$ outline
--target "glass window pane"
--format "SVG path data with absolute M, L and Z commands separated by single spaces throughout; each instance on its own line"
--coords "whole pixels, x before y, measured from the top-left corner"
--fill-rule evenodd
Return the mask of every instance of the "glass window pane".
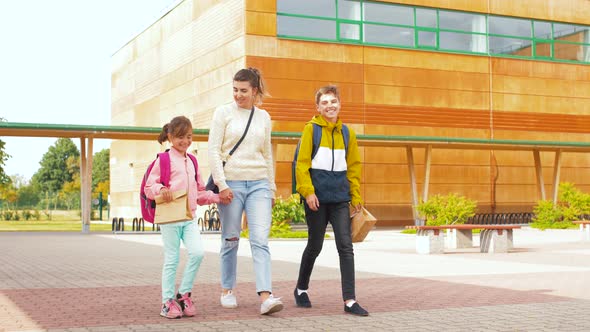
M 360 40 L 360 26 L 357 24 L 340 24 L 340 37 L 341 39 L 345 39 Z
M 435 47 L 436 47 L 436 32 L 428 31 L 418 31 L 418 46 Z
M 441 31 L 439 34 L 440 41 L 439 49 L 450 50 L 471 52 L 484 53 L 488 52 L 487 51 L 486 35 L 469 34 L 463 33 L 447 32 Z
M 322 39 L 327 39 L 336 40 L 336 21 L 305 18 L 284 16 L 278 15 L 277 18 L 277 34 L 282 35 L 296 37 L 304 37 Z
M 356 1 L 342 0 L 338 0 L 338 17 L 340 18 L 354 20 L 360 20 L 361 18 L 360 2 Z
M 539 57 L 550 57 L 552 56 L 552 52 L 551 48 L 552 43 L 550 42 L 541 42 L 537 41 L 536 43 L 535 41 L 535 55 Z
M 420 8 L 416 8 L 416 25 L 418 26 L 425 27 L 429 27 L 436 28 L 437 26 L 437 17 L 436 10 Z
M 550 40 L 551 38 L 551 23 L 549 22 L 544 22 L 534 21 L 534 34 L 535 38 L 545 39 Z
M 488 21 L 488 30 L 490 34 L 496 34 L 513 36 L 524 37 L 532 37 L 531 20 L 503 17 L 493 16 L 489 16 Z
M 569 60 L 585 62 L 590 62 L 590 45 L 572 44 L 556 42 L 554 44 L 554 59 Z
M 304 15 L 317 16 L 335 18 L 336 16 L 336 9 L 334 0 L 277 0 L 277 12 L 280 13 L 299 14 Z
M 413 47 L 414 45 L 414 30 L 411 28 L 407 28 L 388 26 L 364 24 L 364 42 L 370 43 L 391 45 L 395 45 Z
M 576 42 L 583 42 L 587 43 L 590 42 L 588 39 L 589 27 L 577 25 L 563 24 L 553 23 L 554 31 L 554 37 L 556 40 Z
M 530 40 L 511 38 L 497 37 L 489 36 L 489 48 L 491 54 L 507 54 L 523 56 L 532 56 L 531 47 L 531 42 Z
M 446 11 L 441 10 L 439 13 L 439 28 L 444 29 L 457 30 L 469 32 L 477 32 L 484 33 L 486 32 L 485 19 L 485 15 L 481 15 L 475 14 Z
M 363 2 L 363 9 L 364 21 L 384 23 L 414 26 L 414 19 L 413 8 L 405 6 L 367 2 Z

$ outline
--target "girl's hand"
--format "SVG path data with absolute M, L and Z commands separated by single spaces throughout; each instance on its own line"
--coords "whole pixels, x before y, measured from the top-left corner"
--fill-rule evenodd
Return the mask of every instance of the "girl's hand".
M 160 191 L 160 193 L 162 196 L 165 202 L 171 202 L 173 199 L 173 195 L 171 191 L 166 187 L 163 187 Z
M 229 188 L 227 188 L 219 193 L 219 196 L 221 203 L 225 205 L 230 204 L 233 199 L 233 191 Z

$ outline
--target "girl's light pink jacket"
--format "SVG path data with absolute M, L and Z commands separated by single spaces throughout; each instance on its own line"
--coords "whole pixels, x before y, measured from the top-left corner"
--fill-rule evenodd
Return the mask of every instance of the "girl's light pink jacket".
M 197 205 L 205 205 L 215 203 L 219 203 L 219 195 L 205 189 L 205 184 L 202 179 L 199 169 L 195 169 L 192 162 L 189 157 L 182 154 L 172 147 L 169 152 L 171 163 L 171 170 L 169 190 L 173 192 L 186 189 L 188 193 L 188 197 L 189 207 L 192 212 L 194 219 Z M 160 167 L 159 162 L 155 162 L 153 167 L 149 175 L 144 188 L 144 192 L 149 199 L 154 199 L 160 192 L 163 187 L 160 180 Z M 195 172 L 197 175 L 195 180 Z

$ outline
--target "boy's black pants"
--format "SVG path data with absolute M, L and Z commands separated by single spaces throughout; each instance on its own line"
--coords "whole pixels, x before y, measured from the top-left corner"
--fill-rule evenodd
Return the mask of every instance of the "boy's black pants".
M 348 201 L 339 203 L 321 203 L 318 211 L 313 211 L 305 204 L 306 221 L 308 228 L 308 240 L 307 245 L 303 253 L 300 266 L 297 288 L 304 290 L 308 289 L 311 275 L 315 261 L 322 249 L 325 234 L 328 222 L 332 224 L 335 237 L 335 241 L 340 259 L 340 268 L 343 300 L 355 299 L 355 276 L 353 247 L 351 235 L 351 226 L 349 205 Z

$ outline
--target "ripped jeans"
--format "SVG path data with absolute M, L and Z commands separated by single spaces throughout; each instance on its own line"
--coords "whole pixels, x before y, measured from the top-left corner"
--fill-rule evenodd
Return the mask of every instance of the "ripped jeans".
M 268 239 L 271 225 L 272 201 L 272 193 L 267 179 L 252 181 L 227 181 L 228 186 L 232 189 L 234 198 L 229 205 L 218 204 L 222 228 L 220 257 L 221 261 L 221 286 L 225 289 L 234 289 L 236 285 L 237 257 L 241 228 L 242 214 L 245 210 L 248 223 L 250 245 L 253 258 L 257 292 L 267 291 L 272 293 L 271 270 L 271 257 L 268 244 Z

